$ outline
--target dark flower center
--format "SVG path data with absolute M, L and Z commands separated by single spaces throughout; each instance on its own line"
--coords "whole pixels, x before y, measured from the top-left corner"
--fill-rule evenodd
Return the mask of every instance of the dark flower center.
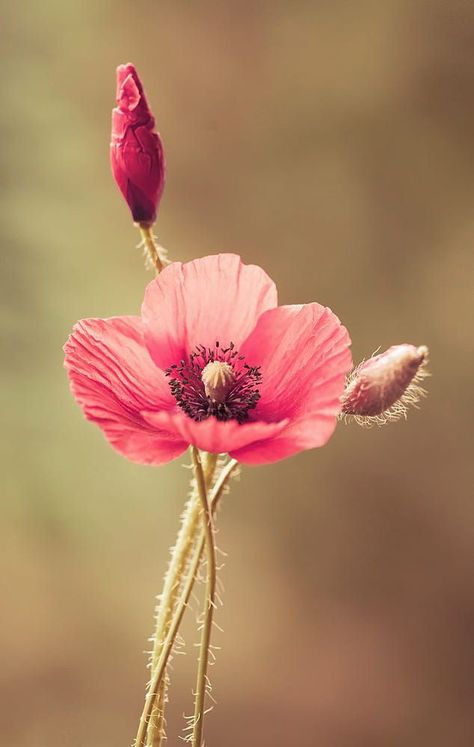
M 249 410 L 255 408 L 260 397 L 258 386 L 261 381 L 260 367 L 247 365 L 243 356 L 239 354 L 232 342 L 224 349 L 217 341 L 212 349 L 200 345 L 189 355 L 189 359 L 170 366 L 165 373 L 170 379 L 171 391 L 181 409 L 195 421 L 202 421 L 212 415 L 222 421 L 234 419 L 241 423 L 248 419 Z

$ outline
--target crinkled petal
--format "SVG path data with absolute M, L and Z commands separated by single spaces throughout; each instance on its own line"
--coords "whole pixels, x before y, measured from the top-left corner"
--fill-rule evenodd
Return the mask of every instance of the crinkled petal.
M 351 366 L 350 339 L 347 331 L 332 311 L 316 303 L 299 306 L 281 306 L 262 315 L 251 335 L 240 349 L 248 364 L 261 366 L 262 381 L 259 387 L 261 398 L 252 417 L 268 421 L 280 420 L 286 417 L 293 419 L 319 411 L 338 413 L 340 409 L 339 398 L 343 391 L 345 375 Z
M 251 464 L 275 461 L 285 458 L 302 450 L 324 445 L 333 433 L 341 407 L 340 398 L 343 393 L 346 373 L 351 369 L 350 337 L 333 311 L 314 303 L 302 306 L 285 306 L 266 312 L 260 319 L 255 329 L 241 349 L 249 365 L 261 365 L 262 381 L 260 388 L 261 398 L 251 417 L 271 422 L 288 418 L 290 422 L 285 429 L 273 438 L 244 447 L 232 455 L 240 461 Z
M 205 257 L 185 264 L 173 263 L 165 268 L 159 276 L 148 285 L 142 309 L 142 317 L 145 327 L 145 338 L 150 354 L 157 365 L 163 369 L 187 356 L 197 345 L 212 346 L 218 341 L 224 346 L 232 342 L 239 347 L 255 326 L 260 315 L 277 304 L 277 291 L 273 282 L 259 266 L 243 264 L 239 256 L 231 254 L 221 254 Z
M 313 417 L 304 417 L 290 423 L 281 432 L 270 438 L 243 447 L 232 452 L 231 456 L 243 464 L 256 465 L 275 462 L 290 457 L 301 451 L 322 446 L 328 441 L 336 427 L 337 421 L 333 414 L 326 414 L 320 412 Z
M 85 319 L 77 323 L 65 346 L 65 365 L 70 379 L 72 391 L 87 418 L 99 425 L 110 442 L 120 453 L 134 461 L 150 464 L 164 463 L 176 457 L 186 449 L 187 444 L 172 431 L 150 426 L 141 415 L 141 410 L 166 409 L 174 405 L 164 373 L 157 368 L 151 359 L 144 343 L 142 320 L 138 317 L 117 317 L 108 319 Z
M 219 421 L 212 416 L 201 422 L 197 422 L 180 412 L 163 411 L 143 413 L 144 418 L 152 425 L 174 432 L 186 442 L 208 452 L 215 453 L 227 453 L 248 446 L 254 442 L 258 442 L 273 437 L 284 429 L 289 422 L 285 420 L 280 422 L 268 423 L 258 421 L 241 424 L 234 420 L 224 421 Z

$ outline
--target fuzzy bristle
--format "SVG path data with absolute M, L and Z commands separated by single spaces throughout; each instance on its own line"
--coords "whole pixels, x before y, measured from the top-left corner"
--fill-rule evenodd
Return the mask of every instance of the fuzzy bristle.
M 340 416 L 345 422 L 353 421 L 363 427 L 381 426 L 407 417 L 409 407 L 417 408 L 421 399 L 428 394 L 421 384 L 431 374 L 427 371 L 428 347 L 394 346 L 384 353 L 363 361 L 349 374 L 342 400 L 342 410 Z M 398 366 L 388 362 L 384 370 L 383 361 L 399 349 L 402 353 L 404 348 L 412 348 L 412 355 L 402 356 Z M 381 407 L 379 412 L 366 412 L 377 409 L 377 402 L 383 402 L 384 397 L 388 397 L 387 407 Z M 392 380 L 394 389 L 398 396 L 390 398 L 393 400 L 389 405 Z M 404 385 L 404 380 L 408 379 L 408 383 Z M 408 370 L 411 365 L 412 371 Z

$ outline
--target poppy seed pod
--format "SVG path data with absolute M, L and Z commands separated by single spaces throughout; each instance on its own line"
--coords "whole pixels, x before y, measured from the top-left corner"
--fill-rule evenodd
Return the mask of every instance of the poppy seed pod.
M 350 375 L 342 400 L 342 415 L 351 416 L 361 425 L 381 424 L 406 416 L 408 405 L 415 405 L 425 392 L 419 385 L 420 381 L 427 376 L 425 367 L 428 357 L 428 348 L 424 346 L 417 347 L 409 344 L 399 344 L 391 347 L 383 353 L 372 357 L 358 366 Z
M 147 102 L 141 82 L 134 66 L 129 63 L 117 67 L 117 106 L 112 113 L 112 130 L 110 151 L 111 165 L 114 178 L 131 211 L 134 221 L 143 226 L 150 226 L 155 222 L 159 202 L 163 191 L 165 179 L 165 164 L 163 148 L 159 134 L 154 131 L 155 121 Z

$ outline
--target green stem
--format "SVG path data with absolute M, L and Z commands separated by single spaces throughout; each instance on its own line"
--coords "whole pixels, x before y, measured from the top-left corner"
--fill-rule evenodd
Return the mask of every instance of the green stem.
M 207 487 L 199 453 L 194 446 L 192 454 L 195 474 L 202 509 L 202 520 L 204 525 L 205 541 L 207 560 L 207 577 L 198 665 L 194 714 L 192 724 L 193 728 L 192 747 L 201 747 L 204 715 L 208 664 L 209 660 L 209 651 L 215 605 L 216 585 L 216 559 L 212 510 L 208 502 L 207 493 Z
M 164 642 L 170 626 L 174 610 L 181 591 L 182 583 L 198 535 L 200 524 L 201 504 L 196 484 L 195 484 L 182 516 L 182 521 L 175 546 L 171 552 L 171 558 L 165 578 L 164 585 L 157 609 L 154 639 L 154 646 L 151 659 L 151 668 L 152 676 L 157 666 Z M 146 747 L 160 747 L 165 736 L 165 721 L 164 714 L 168 681 L 168 675 L 162 678 L 156 700 L 149 721 L 146 738 Z M 211 483 L 214 474 L 217 461 L 217 455 L 205 454 L 205 477 L 207 484 Z
M 151 670 L 152 676 L 157 666 L 170 625 L 175 606 L 181 589 L 181 581 L 187 565 L 196 540 L 196 536 L 200 523 L 200 499 L 194 490 L 184 510 L 181 527 L 178 534 L 177 542 L 171 552 L 171 557 L 157 611 L 154 639 L 154 646 L 151 659 Z M 146 743 L 147 747 L 159 747 L 164 735 L 164 708 L 166 696 L 166 677 L 164 677 L 160 686 L 159 696 L 150 717 Z
M 183 581 L 181 594 L 175 608 L 168 632 L 165 638 L 157 664 L 151 678 L 135 741 L 135 747 L 143 747 L 149 721 L 158 696 L 161 684 L 175 639 L 190 597 L 200 563 L 205 543 L 205 532 L 202 528 L 197 543 L 189 565 L 187 576 Z M 209 497 L 212 513 L 215 512 L 226 485 L 238 463 L 236 460 L 231 460 L 223 467 L 218 476 Z
M 139 227 L 146 253 L 149 259 L 156 271 L 158 275 L 164 267 L 164 264 L 160 256 L 158 246 L 153 235 L 152 227 L 149 225 L 144 223 L 139 225 Z

